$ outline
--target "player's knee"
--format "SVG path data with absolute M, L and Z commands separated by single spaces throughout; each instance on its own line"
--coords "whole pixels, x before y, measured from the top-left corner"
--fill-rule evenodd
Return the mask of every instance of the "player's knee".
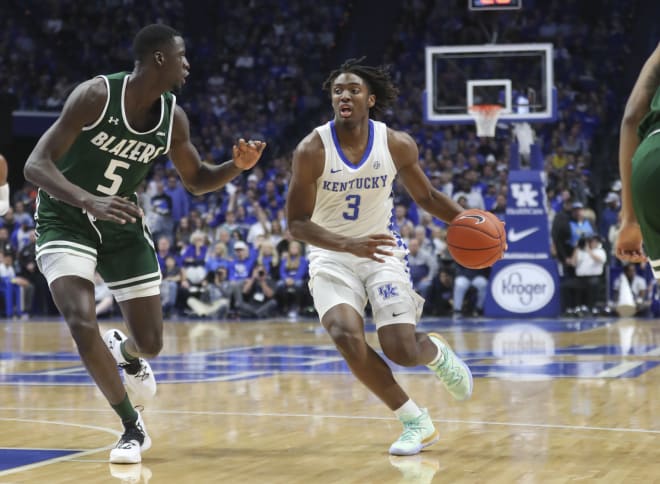
M 87 315 L 77 312 L 70 312 L 64 316 L 67 323 L 71 334 L 80 352 L 83 352 L 87 349 L 92 347 L 95 339 L 100 338 L 100 335 L 98 325 L 94 319 L 87 317 Z
M 145 335 L 135 336 L 134 341 L 141 356 L 148 358 L 153 358 L 157 356 L 162 349 L 163 345 L 162 332 L 153 332 Z
M 362 359 L 366 357 L 367 353 L 367 348 L 363 334 L 351 330 L 340 323 L 340 322 L 330 321 L 324 323 L 329 335 L 342 355 L 347 358 L 354 359 Z

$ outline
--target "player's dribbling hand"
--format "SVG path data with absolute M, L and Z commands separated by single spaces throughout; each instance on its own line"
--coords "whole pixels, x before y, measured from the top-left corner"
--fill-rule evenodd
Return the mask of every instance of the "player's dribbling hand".
M 638 263 L 647 261 L 647 259 L 642 246 L 642 236 L 640 228 L 637 223 L 622 223 L 616 242 L 616 257 L 624 262 Z
M 233 163 L 242 170 L 246 170 L 252 168 L 257 162 L 266 146 L 266 142 L 252 140 L 246 141 L 242 138 L 232 147 L 233 159 Z
M 115 222 L 120 224 L 133 223 L 139 218 L 143 216 L 143 213 L 139 206 L 129 200 L 116 196 L 100 197 L 94 196 L 85 204 L 84 208 L 87 213 L 99 220 L 105 220 Z
M 386 262 L 379 256 L 390 256 L 394 253 L 386 248 L 389 247 L 396 247 L 397 245 L 394 237 L 388 234 L 374 234 L 365 237 L 357 238 L 352 240 L 348 248 L 349 252 L 356 256 L 368 258 L 378 262 Z

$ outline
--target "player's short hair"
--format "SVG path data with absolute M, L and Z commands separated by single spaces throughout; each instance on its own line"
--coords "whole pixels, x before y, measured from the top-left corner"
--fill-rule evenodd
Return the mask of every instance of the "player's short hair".
M 136 35 L 133 42 L 133 54 L 135 60 L 141 61 L 154 52 L 173 40 L 173 38 L 181 35 L 178 31 L 164 24 L 151 24 L 141 29 Z
M 369 93 L 375 95 L 376 101 L 374 105 L 370 110 L 370 116 L 380 117 L 384 113 L 398 97 L 398 91 L 391 78 L 389 66 L 385 65 L 377 66 L 370 66 L 359 64 L 364 61 L 365 57 L 357 59 L 348 59 L 337 69 L 331 72 L 327 79 L 323 82 L 323 89 L 331 93 L 334 80 L 342 73 L 351 73 L 356 75 L 363 79 L 369 89 Z

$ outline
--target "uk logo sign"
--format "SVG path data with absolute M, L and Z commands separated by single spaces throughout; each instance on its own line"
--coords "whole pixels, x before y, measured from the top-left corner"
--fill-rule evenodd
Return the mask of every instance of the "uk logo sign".
M 516 207 L 539 207 L 539 200 L 538 202 L 539 191 L 534 188 L 532 183 L 510 183 L 511 193 L 516 203 Z

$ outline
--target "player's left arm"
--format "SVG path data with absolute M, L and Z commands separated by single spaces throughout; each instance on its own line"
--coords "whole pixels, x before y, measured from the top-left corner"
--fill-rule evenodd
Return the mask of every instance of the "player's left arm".
M 233 147 L 232 151 L 233 155 L 232 159 L 219 165 L 212 165 L 201 160 L 198 152 L 190 140 L 190 128 L 187 116 L 181 107 L 176 106 L 174 113 L 170 156 L 180 176 L 185 187 L 192 193 L 197 195 L 220 189 L 243 171 L 252 168 L 257 162 L 266 146 L 266 142 L 240 139 Z
M 397 169 L 400 181 L 417 204 L 432 215 L 441 220 L 448 223 L 463 209 L 460 205 L 433 187 L 429 179 L 424 173 L 418 163 L 419 152 L 416 144 L 410 135 L 404 132 L 388 129 L 388 145 Z

